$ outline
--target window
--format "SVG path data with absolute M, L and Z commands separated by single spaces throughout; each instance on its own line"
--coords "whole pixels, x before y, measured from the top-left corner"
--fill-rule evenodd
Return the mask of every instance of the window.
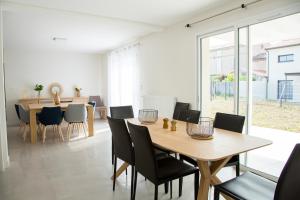
M 278 80 L 278 91 L 277 98 L 280 99 L 293 99 L 293 81 L 291 80 Z
M 289 62 L 293 62 L 294 60 L 294 54 L 288 54 L 284 55 L 279 55 L 278 58 L 278 63 Z
M 129 46 L 113 51 L 109 54 L 108 61 L 108 105 L 112 106 L 133 105 L 135 114 L 139 107 L 139 83 L 138 60 L 139 44 L 134 44 Z

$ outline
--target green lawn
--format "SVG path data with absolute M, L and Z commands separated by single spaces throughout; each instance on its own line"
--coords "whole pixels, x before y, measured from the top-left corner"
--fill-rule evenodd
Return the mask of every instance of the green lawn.
M 278 129 L 287 131 L 298 132 L 300 133 L 300 104 L 284 103 L 281 108 L 279 102 L 275 101 L 265 101 L 261 100 L 259 101 L 255 101 L 253 105 L 253 111 L 252 124 L 256 126 L 268 128 Z M 213 117 L 215 112 L 224 112 L 233 113 L 233 99 L 229 97 L 226 101 L 223 97 L 218 97 L 212 101 L 211 114 Z M 245 116 L 246 110 L 246 102 L 242 102 L 240 105 L 240 113 Z

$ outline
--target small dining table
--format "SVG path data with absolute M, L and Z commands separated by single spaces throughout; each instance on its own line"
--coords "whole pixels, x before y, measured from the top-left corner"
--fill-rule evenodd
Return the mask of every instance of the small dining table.
M 37 139 L 37 127 L 36 114 L 40 112 L 41 112 L 42 108 L 45 107 L 61 107 L 61 108 L 64 112 L 67 108 L 69 104 L 83 104 L 81 103 L 72 102 L 68 103 L 61 103 L 58 105 L 53 104 L 55 103 L 36 104 L 29 104 L 28 107 L 30 114 L 30 125 L 31 139 L 31 143 L 34 144 L 36 143 Z M 94 111 L 93 106 L 89 104 L 85 104 L 87 109 L 87 113 L 88 131 L 88 136 L 90 137 L 94 135 Z
M 170 150 L 177 153 L 182 154 L 197 160 L 199 170 L 201 175 L 197 200 L 207 200 L 209 193 L 209 186 L 221 183 L 221 181 L 217 176 L 217 174 L 233 156 L 272 144 L 270 140 L 260 138 L 221 129 L 214 129 L 213 139 L 209 140 L 199 140 L 191 138 L 186 132 L 186 122 L 177 121 L 176 131 L 172 131 L 170 129 L 163 129 L 163 120 L 159 119 L 155 124 L 142 124 L 136 119 L 128 119 L 128 121 L 134 124 L 146 126 L 148 127 L 153 144 L 162 148 Z M 118 170 L 116 174 L 118 176 L 128 167 L 128 163 L 124 163 Z M 231 199 L 227 196 L 223 196 L 227 199 Z

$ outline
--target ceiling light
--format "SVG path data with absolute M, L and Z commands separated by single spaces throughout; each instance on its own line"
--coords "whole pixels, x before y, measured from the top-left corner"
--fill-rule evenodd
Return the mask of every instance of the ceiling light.
M 62 41 L 68 40 L 66 39 L 68 38 L 60 37 L 53 37 L 52 40 L 57 41 L 57 40 Z

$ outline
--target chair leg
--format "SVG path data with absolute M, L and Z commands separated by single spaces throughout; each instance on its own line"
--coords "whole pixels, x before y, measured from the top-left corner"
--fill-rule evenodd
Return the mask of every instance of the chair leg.
M 195 174 L 194 183 L 194 192 L 195 200 L 197 200 L 199 185 L 199 172 L 198 170 Z
M 214 189 L 214 200 L 219 200 L 220 192 L 215 186 Z
M 83 121 L 82 127 L 86 138 L 87 136 L 88 138 L 86 128 L 86 125 Z
M 167 181 L 164 185 L 165 189 L 165 194 L 169 193 L 168 192 L 168 190 L 169 186 Z
M 25 125 L 23 135 L 23 140 L 26 141 L 27 133 L 27 125 Z
M 172 181 L 170 181 L 170 199 L 172 199 Z
M 182 190 L 183 182 L 183 178 L 181 178 L 183 177 L 179 178 L 179 197 L 183 196 L 182 195 Z M 181 163 L 182 162 L 184 162 L 180 155 L 179 155 Z
M 155 189 L 154 200 L 157 200 L 158 198 L 158 185 L 155 185 Z
M 131 192 L 130 199 L 132 199 L 134 194 L 133 195 L 134 191 L 134 178 L 135 168 L 132 164 L 131 169 L 132 169 L 131 172 Z
M 240 174 L 240 165 L 241 164 L 237 163 L 236 168 L 236 176 L 237 178 Z
M 114 168 L 113 177 L 114 175 L 113 180 L 113 191 L 115 191 L 115 187 L 116 175 L 117 161 L 117 157 L 115 155 L 114 157 Z
M 60 136 L 63 142 L 64 142 L 64 137 L 62 132 L 61 125 L 58 125 L 57 128 Z
M 42 135 L 42 142 L 44 145 L 45 141 L 46 135 L 47 126 L 44 126 L 43 132 Z
M 179 197 L 183 196 L 182 195 L 182 188 L 183 182 L 183 178 L 179 178 Z
M 67 138 L 69 142 L 70 140 L 70 123 L 68 123 L 67 130 Z
M 136 169 L 135 171 L 134 176 L 134 190 L 132 200 L 135 200 L 136 192 L 137 182 L 137 178 L 138 174 Z
M 112 146 L 111 144 L 112 148 L 112 166 L 114 163 L 114 158 L 113 160 L 114 156 L 114 148 L 113 137 L 112 140 Z

